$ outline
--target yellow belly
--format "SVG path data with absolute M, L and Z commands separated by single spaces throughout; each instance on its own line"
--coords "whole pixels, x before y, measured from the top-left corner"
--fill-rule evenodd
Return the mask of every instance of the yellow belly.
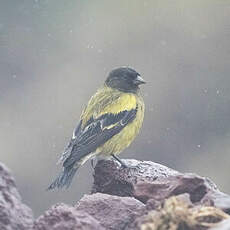
M 107 157 L 113 154 L 117 155 L 131 144 L 137 135 L 138 134 L 143 122 L 144 112 L 144 105 L 142 100 L 139 100 L 137 114 L 135 119 L 117 134 L 114 136 L 108 141 L 103 145 L 98 148 L 97 151 L 101 156 Z

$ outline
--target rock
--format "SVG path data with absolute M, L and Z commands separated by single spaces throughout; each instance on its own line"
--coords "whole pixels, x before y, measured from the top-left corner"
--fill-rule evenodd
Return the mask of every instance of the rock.
M 179 172 L 176 171 L 162 165 L 153 162 L 147 161 L 144 162 L 135 160 L 126 160 L 122 160 L 131 168 L 122 168 L 117 162 L 113 161 L 108 161 L 102 160 L 98 162 L 95 168 L 94 175 L 94 184 L 92 189 L 92 193 L 99 192 L 105 193 L 113 195 L 124 196 L 133 196 L 134 192 L 134 186 L 142 182 L 152 182 L 159 178 L 163 178 L 168 177 L 172 175 L 179 175 Z
M 33 215 L 31 209 L 22 203 L 21 198 L 18 192 L 16 187 L 15 182 L 9 170 L 6 166 L 1 163 L 0 164 L 0 229 L 3 230 L 27 230 L 32 228 L 33 224 Z
M 98 221 L 99 221 L 104 228 L 108 230 L 134 229 L 132 226 L 136 218 L 144 214 L 145 212 L 145 205 L 139 201 L 133 198 L 129 197 L 124 197 L 114 196 L 100 193 L 96 193 L 92 195 L 86 195 L 80 200 L 76 206 L 75 205 L 76 210 L 83 210 Z
M 150 199 L 156 203 L 161 203 L 167 198 L 177 195 L 187 193 L 190 199 L 193 204 L 207 205 L 211 205 L 221 209 L 228 213 L 230 212 L 230 196 L 219 191 L 214 183 L 208 179 L 195 174 L 185 173 L 184 174 L 156 163 L 148 161 L 126 160 L 122 160 L 130 167 L 126 168 L 122 168 L 116 161 L 108 161 L 102 160 L 96 165 L 94 175 L 94 184 L 92 189 L 92 193 L 99 192 L 113 195 L 134 197 L 144 203 L 146 203 Z
M 201 203 L 205 205 L 212 205 L 223 210 L 227 213 L 230 214 L 230 200 L 229 195 L 223 193 L 218 190 L 213 190 L 215 191 L 210 190 L 206 196 L 201 200 Z
M 82 210 L 77 210 L 73 207 L 63 204 L 58 204 L 54 206 L 49 210 L 47 212 L 46 210 L 45 214 L 40 217 L 35 221 L 34 226 L 34 230 L 94 230 L 96 229 L 101 230 L 105 230 L 98 221 L 84 211 Z
M 215 226 L 212 230 L 226 229 L 230 229 L 230 216 L 226 213 L 230 213 L 230 196 L 219 191 L 214 183 L 208 179 L 194 174 L 182 173 L 153 162 L 146 162 L 134 160 L 123 160 L 130 167 L 124 168 L 114 161 L 99 161 L 95 167 L 94 178 L 94 183 L 91 195 L 85 195 L 74 207 L 63 204 L 58 204 L 52 207 L 37 219 L 33 222 L 32 210 L 21 202 L 21 198 L 16 188 L 15 183 L 8 169 L 2 164 L 0 164 L 0 230 L 95 230 L 156 230 L 179 229 L 200 230 L 209 229 Z
M 229 230 L 230 228 L 230 219 L 226 219 L 228 220 L 225 220 L 221 222 L 214 227 L 209 230 Z

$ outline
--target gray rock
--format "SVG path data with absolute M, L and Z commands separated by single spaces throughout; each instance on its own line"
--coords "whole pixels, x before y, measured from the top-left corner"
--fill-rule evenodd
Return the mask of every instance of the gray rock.
M 230 230 L 230 219 L 226 219 L 228 220 L 225 220 L 216 225 L 215 227 L 210 229 L 211 230 Z
M 33 215 L 31 209 L 22 203 L 21 198 L 18 192 L 16 187 L 15 182 L 9 170 L 6 166 L 1 163 L 0 164 L 0 229 L 3 230 L 24 230 L 31 229 L 33 224 Z

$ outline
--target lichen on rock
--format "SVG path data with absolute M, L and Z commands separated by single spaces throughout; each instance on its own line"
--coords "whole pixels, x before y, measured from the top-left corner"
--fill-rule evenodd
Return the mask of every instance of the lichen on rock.
M 154 211 L 148 213 L 146 216 L 142 217 L 142 222 L 139 226 L 141 230 L 183 230 L 181 229 L 190 230 L 200 230 L 207 229 L 216 225 L 216 223 L 229 218 L 230 216 L 221 210 L 217 208 L 208 206 L 195 206 L 187 202 L 179 196 L 174 196 L 164 201 L 161 207 Z

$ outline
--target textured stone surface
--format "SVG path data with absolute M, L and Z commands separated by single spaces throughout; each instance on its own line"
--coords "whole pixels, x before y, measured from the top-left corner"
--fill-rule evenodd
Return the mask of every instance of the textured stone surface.
M 176 171 L 162 165 L 153 162 L 147 161 L 144 162 L 135 160 L 123 160 L 126 164 L 133 168 L 122 168 L 117 162 L 113 161 L 105 161 L 103 160 L 98 162 L 95 168 L 94 177 L 94 184 L 92 189 L 92 193 L 96 192 L 100 192 L 114 195 L 123 196 L 133 196 L 135 191 L 134 187 L 143 182 L 146 183 L 155 181 L 158 177 L 163 178 L 168 177 L 172 175 L 176 175 L 180 174 Z
M 129 196 L 134 197 L 144 203 L 151 199 L 157 203 L 162 202 L 167 198 L 176 195 L 187 193 L 189 196 L 192 203 L 197 204 L 202 204 L 214 206 L 223 210 L 229 213 L 230 211 L 230 196 L 223 193 L 218 190 L 215 184 L 208 179 L 194 174 L 185 173 L 183 174 L 159 164 L 153 162 L 147 161 L 144 162 L 135 160 L 122 160 L 131 167 L 127 168 L 122 168 L 116 161 L 106 161 L 99 161 L 95 168 L 94 179 L 94 184 L 91 193 L 98 192 L 121 196 Z
M 101 230 L 105 230 L 98 221 L 84 211 L 82 210 L 77 210 L 73 207 L 63 204 L 59 204 L 54 206 L 50 209 L 51 210 L 46 211 L 44 215 L 41 216 L 35 221 L 34 226 L 34 230 L 94 230 L 96 229 Z
M 94 183 L 91 195 L 85 195 L 74 207 L 63 204 L 58 204 L 53 206 L 35 221 L 33 221 L 32 210 L 22 203 L 13 178 L 7 168 L 2 164 L 0 164 L 0 230 L 95 230 L 93 229 L 102 230 L 164 230 L 172 229 L 177 230 L 184 226 L 189 230 L 208 229 L 216 225 L 212 230 L 230 229 L 229 215 L 225 214 L 230 212 L 230 196 L 219 191 L 214 183 L 208 179 L 195 174 L 181 173 L 156 163 L 152 162 L 145 162 L 134 160 L 125 160 L 125 163 L 131 167 L 123 169 L 117 162 L 111 161 L 100 161 L 96 166 L 94 176 Z M 222 219 L 227 219 L 221 223 Z
M 139 201 L 133 198 L 129 197 L 122 197 L 114 196 L 100 193 L 96 193 L 92 195 L 86 195 L 80 200 L 76 206 L 76 210 L 83 210 L 100 222 L 102 226 L 109 230 L 133 229 L 132 225 L 137 217 L 142 216 L 145 212 L 145 205 Z
M 225 220 L 218 224 L 214 227 L 209 230 L 230 230 L 230 219 L 226 219 L 228 220 Z
M 15 182 L 8 168 L 1 163 L 0 164 L 0 229 L 3 230 L 24 230 L 31 229 L 33 224 L 33 217 L 31 209 L 22 203 L 21 198 L 16 188 Z

